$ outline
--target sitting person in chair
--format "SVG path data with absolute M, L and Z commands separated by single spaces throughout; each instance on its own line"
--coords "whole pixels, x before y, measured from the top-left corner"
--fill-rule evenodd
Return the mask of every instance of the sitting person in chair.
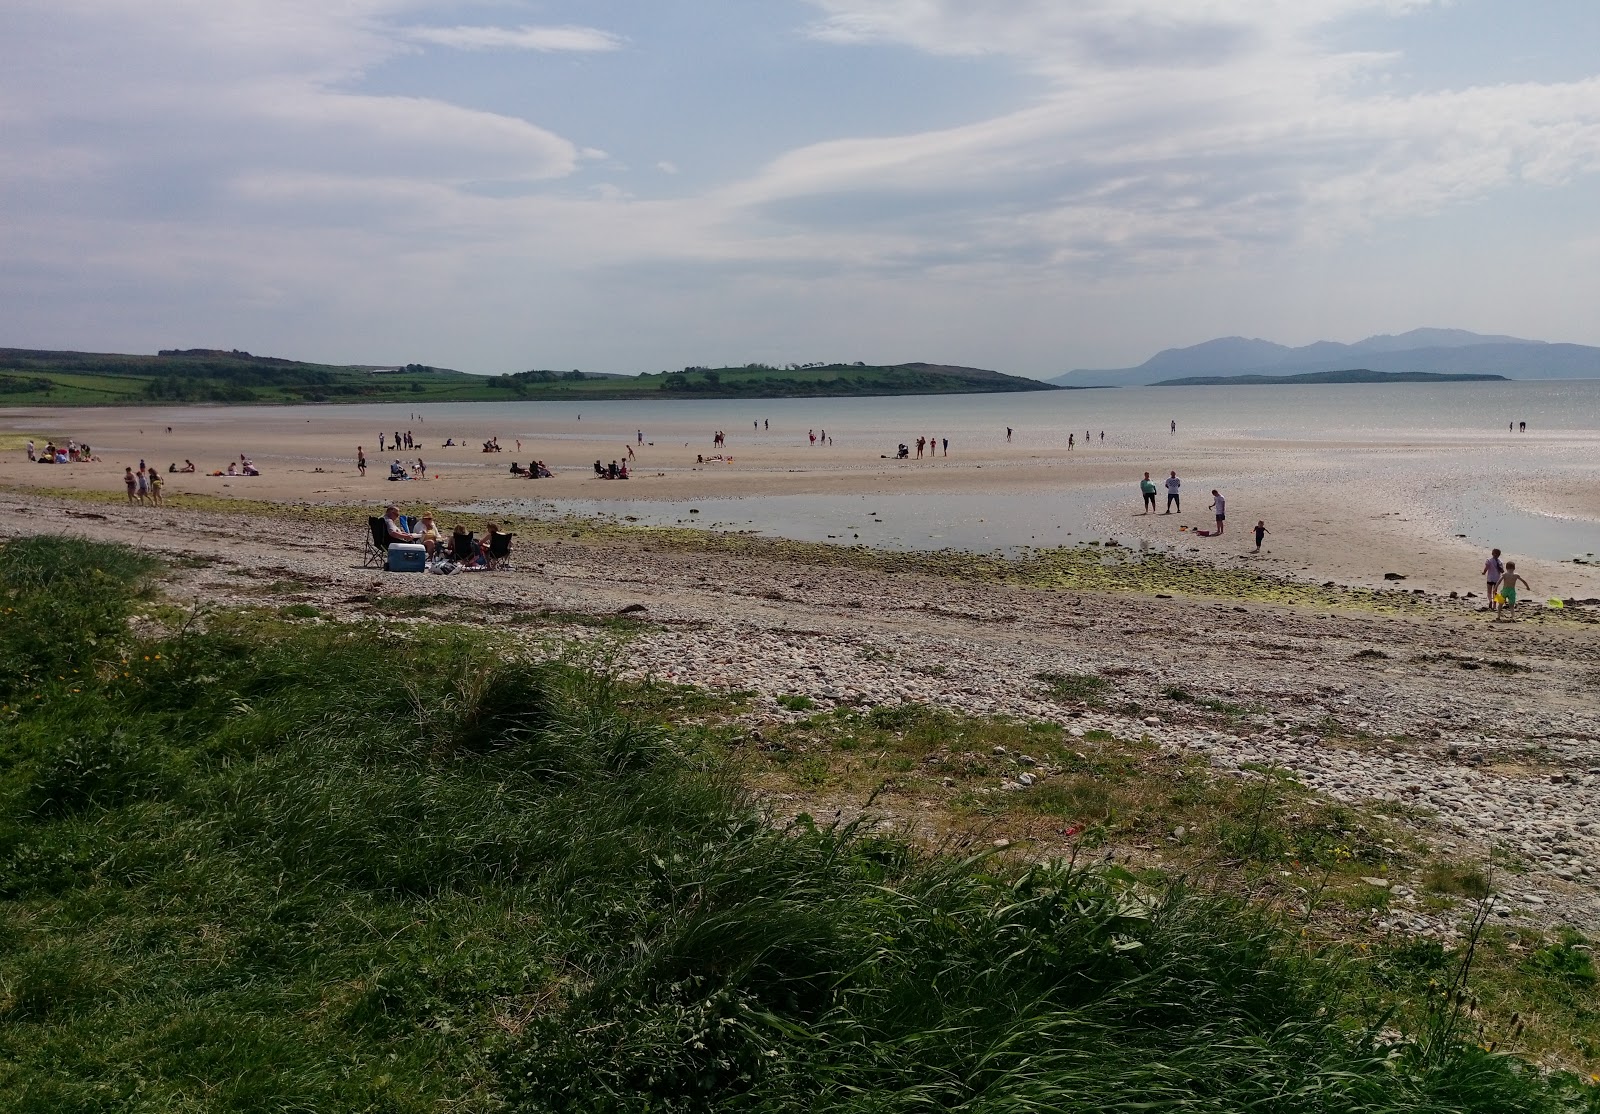
M 464 525 L 457 524 L 453 528 L 450 545 L 450 555 L 451 559 L 465 565 L 470 565 L 477 559 L 478 545 Z
M 412 543 L 423 541 L 423 533 L 408 531 L 401 519 L 398 505 L 390 504 L 385 509 L 385 525 L 388 536 L 391 542 L 405 542 Z
M 439 555 L 444 536 L 438 527 L 432 514 L 425 514 L 420 517 L 418 532 L 427 555 L 430 559 Z
M 486 526 L 483 542 L 480 547 L 480 559 L 485 568 L 495 568 L 508 559 L 510 542 L 512 535 L 502 532 L 498 524 L 490 521 Z

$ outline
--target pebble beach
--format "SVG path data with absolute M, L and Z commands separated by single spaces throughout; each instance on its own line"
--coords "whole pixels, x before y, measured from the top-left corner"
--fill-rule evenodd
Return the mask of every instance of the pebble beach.
M 359 524 L 308 525 L 302 514 L 121 506 L 12 491 L 0 527 L 5 536 L 63 531 L 150 549 L 169 564 L 165 590 L 179 606 L 260 606 L 268 584 L 271 604 L 309 603 L 320 622 L 381 618 L 399 638 L 411 624 L 466 620 L 541 653 L 549 634 L 518 634 L 518 615 L 611 617 L 626 609 L 643 621 L 621 636 L 575 620 L 566 638 L 605 649 L 608 661 L 625 675 L 747 694 L 750 730 L 795 717 L 795 696 L 820 710 L 915 703 L 1063 725 L 1073 738 L 1105 732 L 1204 758 L 1218 777 L 1253 777 L 1265 765 L 1337 801 L 1404 805 L 1418 839 L 1464 861 L 1488 861 L 1491 845 L 1517 860 L 1517 872 L 1497 881 L 1496 917 L 1600 930 L 1600 707 L 1600 600 L 1578 600 L 1558 611 L 1530 609 L 1515 621 L 1498 622 L 1472 600 L 1436 594 L 1350 595 L 1279 604 L 1206 593 L 1057 590 L 880 563 L 857 568 L 825 549 L 753 545 L 733 561 L 682 536 L 665 545 L 648 533 L 543 530 L 521 536 L 509 571 L 407 576 L 361 566 Z M 1394 889 L 1380 928 L 1448 935 L 1454 923 L 1421 907 L 1414 878 L 1374 879 Z M 1038 678 L 1050 674 L 1097 674 L 1113 686 L 1111 698 L 1093 704 L 1053 698 Z M 881 822 L 916 827 L 939 801 L 890 795 L 873 803 Z M 1052 770 L 1017 766 L 982 791 L 1023 794 Z M 1130 858 L 1160 860 L 1160 847 L 1122 849 Z M 412 605 L 400 616 L 376 608 L 396 596 Z M 1214 715 L 1207 706 L 1250 709 L 1246 715 Z M 1190 698 L 1180 703 L 1161 696 L 1175 688 Z

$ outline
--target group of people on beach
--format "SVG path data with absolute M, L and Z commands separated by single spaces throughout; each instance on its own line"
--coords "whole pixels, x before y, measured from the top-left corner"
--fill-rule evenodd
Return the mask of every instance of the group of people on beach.
M 128 503 L 151 504 L 158 506 L 163 504 L 162 494 L 163 480 L 157 468 L 147 468 L 145 460 L 141 459 L 136 472 L 131 465 L 125 468 L 124 480 Z
M 388 447 L 390 451 L 403 449 L 408 450 L 422 447 L 416 441 L 412 432 L 408 430 L 403 433 L 397 430 L 393 434 L 392 442 Z M 380 431 L 378 435 L 378 447 L 380 453 L 386 451 L 385 442 L 386 433 Z
M 1502 560 L 1502 550 L 1494 548 L 1485 563 L 1482 574 L 1486 581 L 1489 610 L 1499 619 L 1505 618 L 1517 602 L 1518 586 L 1531 591 L 1531 585 L 1516 570 L 1515 562 Z
M 441 562 L 447 559 L 455 568 L 474 569 L 493 569 L 509 552 L 510 534 L 502 531 L 496 522 L 487 523 L 482 538 L 477 537 L 462 524 L 456 524 L 448 535 L 441 530 L 431 511 L 412 518 L 404 517 L 395 503 L 385 507 L 384 528 L 390 542 L 422 544 L 429 562 Z
M 136 470 L 133 466 L 126 466 L 123 479 L 129 503 L 152 503 L 159 506 L 163 504 L 163 480 L 158 467 L 148 466 L 145 460 L 141 459 Z M 207 474 L 213 477 L 223 477 L 260 476 L 261 472 L 246 454 L 240 454 L 239 461 L 230 461 L 225 469 L 215 469 Z M 181 468 L 175 461 L 168 464 L 167 472 L 171 474 L 197 473 L 198 469 L 192 460 L 186 458 Z
M 1225 533 L 1226 517 L 1226 497 L 1217 489 L 1211 489 L 1212 501 L 1209 508 L 1214 516 L 1215 528 L 1211 530 L 1195 530 L 1196 535 L 1203 537 L 1221 536 Z M 1163 485 L 1166 491 L 1166 508 L 1162 513 L 1168 515 L 1181 512 L 1181 492 L 1182 482 L 1175 470 L 1171 470 Z M 1145 472 L 1140 483 L 1144 515 L 1155 513 L 1158 489 L 1149 472 Z M 1259 552 L 1265 537 L 1270 532 L 1265 526 L 1264 520 L 1259 520 L 1252 531 L 1255 544 L 1253 552 Z
M 52 464 L 98 461 L 88 444 L 79 444 L 71 438 L 63 445 L 59 445 L 52 441 L 47 442 L 42 452 L 36 447 L 36 443 L 31 438 L 26 445 L 27 458 L 30 462 Z
M 509 470 L 511 475 L 516 475 L 526 478 L 553 478 L 553 473 L 543 461 L 532 460 L 525 469 L 517 462 L 512 463 Z
M 595 474 L 598 478 L 607 479 L 620 479 L 625 480 L 630 478 L 630 473 L 625 459 L 620 465 L 615 459 L 607 466 L 603 465 L 601 461 L 597 459 L 593 465 Z

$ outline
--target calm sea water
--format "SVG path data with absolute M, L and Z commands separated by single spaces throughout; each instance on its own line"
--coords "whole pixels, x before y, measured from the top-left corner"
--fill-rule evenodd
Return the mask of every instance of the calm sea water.
M 570 437 L 593 436 L 598 428 L 619 436 L 643 429 L 647 437 L 662 440 L 674 435 L 701 443 L 715 428 L 727 431 L 733 447 L 750 441 L 803 443 L 808 429 L 826 430 L 838 446 L 893 452 L 893 445 L 920 435 L 950 438 L 952 446 L 995 445 L 1012 426 L 1015 446 L 1064 446 L 1068 432 L 1104 431 L 1122 447 L 1168 444 L 1169 421 L 1177 420 L 1180 434 L 1296 440 L 1358 440 L 1379 444 L 1422 439 L 1452 440 L 1504 433 L 1507 422 L 1527 421 L 1533 440 L 1551 434 L 1575 435 L 1600 445 L 1600 380 L 1534 382 L 1096 389 L 1018 394 L 815 399 L 464 403 L 430 405 L 424 411 L 430 432 L 457 425 L 470 434 L 497 430 L 501 438 L 532 435 L 535 424 L 571 421 Z M 402 404 L 317 407 L 345 418 L 370 417 L 376 430 L 404 426 L 409 409 Z M 771 420 L 771 432 L 752 431 L 752 422 Z

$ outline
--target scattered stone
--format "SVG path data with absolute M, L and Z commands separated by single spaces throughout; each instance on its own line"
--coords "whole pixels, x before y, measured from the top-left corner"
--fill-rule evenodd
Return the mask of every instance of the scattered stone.
M 1407 579 L 1406 575 L 1393 572 L 1385 572 L 1382 577 L 1387 581 L 1399 581 Z
M 639 603 L 631 603 L 618 609 L 616 613 L 622 615 L 633 614 L 643 612 L 648 610 L 646 605 Z
M 1390 884 L 1388 880 L 1384 878 L 1362 876 L 1361 881 L 1364 883 L 1375 887 L 1387 889 Z

